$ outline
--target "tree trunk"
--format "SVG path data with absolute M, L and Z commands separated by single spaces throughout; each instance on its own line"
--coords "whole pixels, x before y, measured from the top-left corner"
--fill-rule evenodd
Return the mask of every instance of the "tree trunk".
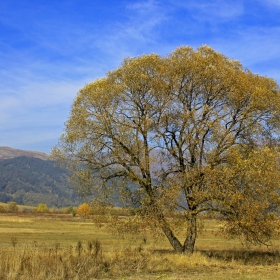
M 176 252 L 181 253 L 192 254 L 194 250 L 194 247 L 197 235 L 197 228 L 196 215 L 192 214 L 191 214 L 187 220 L 189 224 L 189 231 L 184 243 L 184 245 L 182 245 L 178 238 L 175 236 L 164 216 L 160 211 L 156 205 L 155 209 L 157 213 L 156 217 L 158 221 L 161 225 L 161 228 L 168 239 L 171 245 L 174 249 Z
M 168 225 L 164 224 L 162 227 L 162 229 L 164 233 L 168 239 L 170 243 L 176 252 L 181 253 L 185 250 L 180 242 L 173 233 L 171 229 L 170 229 Z
M 188 254 L 192 254 L 194 250 L 195 243 L 197 235 L 197 228 L 196 217 L 194 216 L 192 216 L 189 222 L 190 222 L 189 232 L 188 235 L 185 240 L 183 248 L 183 252 Z
M 196 217 L 194 216 L 193 215 L 189 221 L 190 224 L 189 229 L 189 233 L 185 240 L 184 245 L 181 244 L 181 243 L 178 239 L 173 233 L 169 226 L 165 221 L 165 220 L 161 218 L 162 222 L 162 229 L 164 233 L 168 239 L 170 243 L 176 252 L 181 253 L 191 254 L 193 253 L 197 235 L 197 228 Z

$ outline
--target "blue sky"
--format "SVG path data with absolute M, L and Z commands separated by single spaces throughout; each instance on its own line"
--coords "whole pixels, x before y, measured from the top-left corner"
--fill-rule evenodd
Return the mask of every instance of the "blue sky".
M 241 61 L 244 66 L 259 74 L 273 78 L 280 84 L 280 0 L 162 0 L 133 1 L 123 0 L 37 0 L 0 0 L 0 146 L 9 146 L 15 148 L 42 151 L 48 153 L 57 142 L 64 128 L 64 123 L 68 118 L 72 103 L 79 89 L 89 82 L 104 76 L 107 71 L 117 68 L 124 58 L 153 52 L 165 55 L 182 45 L 188 45 L 194 48 L 206 44 L 229 57 Z

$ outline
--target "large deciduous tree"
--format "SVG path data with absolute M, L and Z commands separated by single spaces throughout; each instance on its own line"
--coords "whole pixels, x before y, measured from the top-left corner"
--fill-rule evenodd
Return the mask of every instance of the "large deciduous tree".
M 73 178 L 77 180 L 80 190 L 89 191 L 97 197 L 108 197 L 113 185 L 117 191 L 112 199 L 120 199 L 124 197 L 136 207 L 139 215 L 148 216 L 149 221 L 162 230 L 176 251 L 192 253 L 197 236 L 197 220 L 203 213 L 219 215 L 225 223 L 224 230 L 227 234 L 242 236 L 246 241 L 257 244 L 264 243 L 274 237 L 278 230 L 279 190 L 279 138 L 280 94 L 279 85 L 272 79 L 254 74 L 237 61 L 230 59 L 207 46 L 203 46 L 194 51 L 191 47 L 180 47 L 166 57 L 153 54 L 125 59 L 119 68 L 106 74 L 106 78 L 98 79 L 82 88 L 74 101 L 69 119 L 66 124 L 66 129 L 59 143 L 53 150 L 53 155 L 65 163 L 73 172 Z M 183 232 L 185 236 L 183 243 L 176 236 L 176 218 L 184 225 Z

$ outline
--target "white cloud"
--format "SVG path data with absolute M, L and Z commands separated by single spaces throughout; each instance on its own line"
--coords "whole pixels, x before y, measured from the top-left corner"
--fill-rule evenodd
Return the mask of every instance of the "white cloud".
M 128 5 L 122 9 L 122 15 L 115 18 L 102 21 L 98 24 L 91 20 L 84 22 L 67 21 L 54 15 L 38 20 L 38 16 L 33 20 L 32 15 L 43 12 L 43 6 L 39 5 L 27 16 L 18 9 L 16 16 L 0 11 L 0 22 L 19 33 L 19 42 L 17 37 L 13 37 L 11 41 L 0 40 L 0 132 L 2 144 L 6 141 L 13 141 L 18 148 L 20 144 L 48 143 L 58 138 L 63 128 L 63 123 L 67 119 L 73 99 L 80 88 L 97 78 L 105 75 L 106 71 L 114 69 L 119 66 L 124 57 L 154 52 L 164 55 L 172 51 L 179 45 L 189 45 L 196 47 L 204 44 L 208 44 L 231 58 L 240 60 L 244 65 L 254 71 L 272 77 L 280 82 L 280 73 L 277 66 L 267 66 L 270 62 L 276 64 L 280 57 L 280 27 L 261 27 L 251 25 L 245 21 L 250 15 L 244 0 L 199 0 L 167 0 L 163 1 L 149 0 L 138 1 L 127 1 Z M 276 7 L 280 6 L 280 0 L 259 0 L 255 2 Z M 29 23 L 18 24 L 21 20 L 27 18 L 32 19 Z M 27 47 L 17 47 L 17 43 L 26 43 Z M 24 12 L 29 13 L 31 6 Z M 11 132 L 14 127 L 17 131 Z
M 211 1 L 205 0 L 199 1 L 193 0 L 189 1 L 171 0 L 170 2 L 175 5 L 181 8 L 191 11 L 191 16 L 199 21 L 228 21 L 240 16 L 244 13 L 244 9 L 242 1 L 238 0 L 235 1 L 231 0 L 215 0 Z
M 279 47 L 280 43 L 280 27 L 263 28 L 255 27 L 245 27 L 241 30 L 238 30 L 235 35 L 228 38 L 222 38 L 222 37 L 213 39 L 213 43 L 212 46 L 219 51 L 234 59 L 240 60 L 243 65 L 247 67 L 256 71 L 261 71 L 261 75 L 269 75 L 268 72 L 273 73 L 277 73 L 277 71 L 273 70 L 273 65 L 279 65 L 280 59 L 280 51 Z M 280 76 L 271 76 L 279 81 L 280 81 Z M 266 64 L 269 64 L 269 67 L 266 67 Z
M 263 29 L 263 30 L 252 28 L 242 31 L 240 39 L 236 43 L 232 42 L 231 44 L 233 49 L 235 47 L 237 52 L 242 55 L 243 59 L 247 61 L 248 63 L 252 64 L 256 63 L 260 63 L 280 57 L 280 51 L 279 47 L 280 41 L 280 28 Z

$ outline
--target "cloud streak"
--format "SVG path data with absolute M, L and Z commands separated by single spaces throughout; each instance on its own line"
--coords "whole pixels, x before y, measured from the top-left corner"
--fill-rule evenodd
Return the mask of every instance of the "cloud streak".
M 273 77 L 280 83 L 279 63 L 280 23 L 275 11 L 280 5 L 276 0 L 243 1 L 239 0 L 235 1 L 218 0 L 210 1 L 151 0 L 132 2 L 110 0 L 86 2 L 76 0 L 53 2 L 42 1 L 35 4 L 30 0 L 22 1 L 4 0 L 0 5 L 0 145 L 37 150 L 48 152 L 60 136 L 69 113 L 71 104 L 78 90 L 96 78 L 104 76 L 106 71 L 114 69 L 120 65 L 124 57 L 154 52 L 165 55 L 172 51 L 179 45 L 189 45 L 193 47 L 208 44 L 231 58 L 240 60 L 245 66 L 260 74 Z
M 185 1 L 187 2 L 179 1 L 172 2 L 179 7 L 191 12 L 192 19 L 193 18 L 200 22 L 207 22 L 212 21 L 213 23 L 226 22 L 236 18 L 242 15 L 244 11 L 243 1 L 222 0 L 210 1 L 204 0 L 200 1 L 191 1 Z

